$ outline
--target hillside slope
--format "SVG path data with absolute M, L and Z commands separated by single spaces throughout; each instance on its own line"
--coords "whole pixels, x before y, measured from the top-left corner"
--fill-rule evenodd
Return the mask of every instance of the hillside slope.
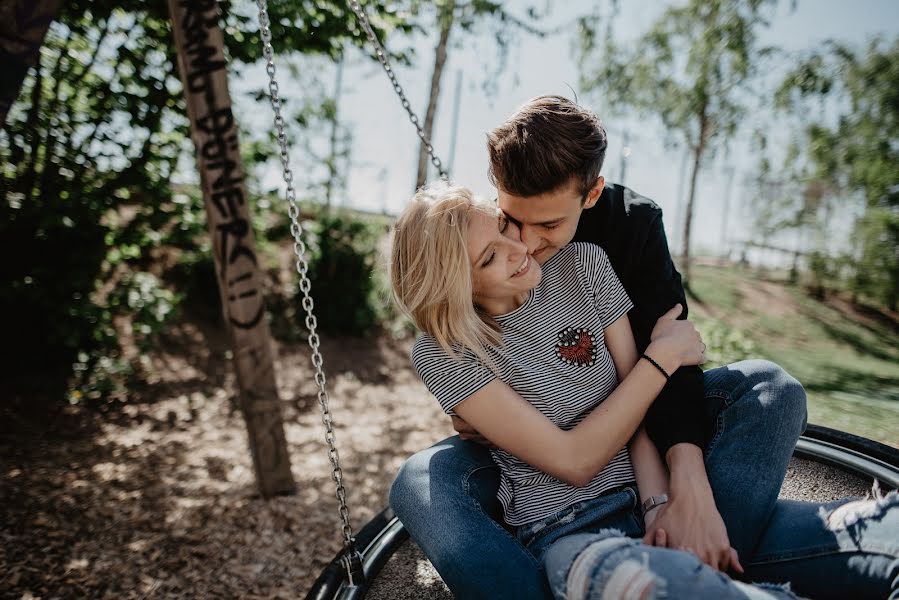
M 837 296 L 819 300 L 810 297 L 802 288 L 764 279 L 754 272 L 736 267 L 699 266 L 695 269 L 690 304 L 692 313 L 710 347 L 710 366 L 750 357 L 766 358 L 778 363 L 803 383 L 808 393 L 810 422 L 841 429 L 899 447 L 899 316 L 856 304 Z

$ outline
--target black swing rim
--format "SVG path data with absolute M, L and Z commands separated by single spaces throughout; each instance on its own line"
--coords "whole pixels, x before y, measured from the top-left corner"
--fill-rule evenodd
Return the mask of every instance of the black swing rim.
M 883 485 L 892 489 L 899 489 L 899 448 L 895 448 L 873 440 L 824 426 L 810 424 L 798 441 L 794 452 L 795 456 L 830 465 L 853 474 L 877 480 Z
M 856 435 L 823 426 L 810 424 L 797 443 L 794 456 L 832 466 L 851 474 L 877 480 L 886 488 L 899 489 L 899 449 Z M 362 549 L 365 579 L 359 586 L 346 585 L 346 571 L 341 562 L 343 551 L 339 552 L 316 580 L 305 600 L 326 600 L 335 598 L 356 599 L 364 598 L 372 580 L 402 543 L 408 539 L 408 533 L 390 508 L 386 508 L 361 529 L 356 537 L 357 547 Z
M 377 575 L 385 563 L 409 536 L 402 524 L 389 507 L 383 510 L 364 526 L 355 537 L 356 547 L 360 549 L 363 559 L 364 580 L 358 586 L 346 586 L 346 569 L 341 561 L 345 551 L 340 551 L 318 577 L 305 600 L 325 600 L 339 597 L 344 598 L 364 598 L 373 577 Z

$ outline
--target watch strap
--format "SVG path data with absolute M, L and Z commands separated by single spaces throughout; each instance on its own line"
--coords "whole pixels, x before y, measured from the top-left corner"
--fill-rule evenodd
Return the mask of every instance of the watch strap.
M 668 502 L 668 495 L 666 494 L 657 495 L 651 496 L 645 500 L 642 504 L 642 515 L 644 515 L 651 510 L 655 508 Z

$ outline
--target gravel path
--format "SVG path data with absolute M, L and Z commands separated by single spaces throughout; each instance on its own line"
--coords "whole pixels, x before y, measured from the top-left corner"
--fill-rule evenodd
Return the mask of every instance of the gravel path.
M 0 446 L 0 598 L 303 598 L 320 570 L 341 547 L 339 522 L 306 345 L 302 343 L 278 347 L 278 374 L 297 494 L 265 501 L 256 496 L 244 425 L 233 395 L 233 376 L 224 358 L 226 346 L 220 335 L 183 322 L 159 344 L 168 351 L 151 354 L 153 378 L 112 410 L 99 412 L 72 405 L 54 416 L 50 425 L 22 420 L 14 405 L 1 415 Z M 346 339 L 326 340 L 323 349 L 353 525 L 358 528 L 386 505 L 387 487 L 406 456 L 452 433 L 449 423 L 408 365 L 410 341 L 383 337 L 371 340 Z

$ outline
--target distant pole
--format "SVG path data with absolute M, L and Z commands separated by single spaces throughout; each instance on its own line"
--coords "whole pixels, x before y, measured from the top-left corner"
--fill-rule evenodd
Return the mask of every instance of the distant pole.
M 326 191 L 326 208 L 330 209 L 332 202 L 332 196 L 334 184 L 337 174 L 337 163 L 338 127 L 339 123 L 338 118 L 338 113 L 339 103 L 342 91 L 342 86 L 344 59 L 342 52 L 337 64 L 334 98 L 334 113 L 332 117 L 330 136 L 330 147 L 328 159 L 328 178 L 325 185 Z
M 454 96 L 452 124 L 447 172 L 451 177 L 453 172 L 458 130 L 463 73 L 461 69 L 456 72 L 457 74 Z
M 226 330 L 233 350 L 233 359 L 258 487 L 263 497 L 296 491 L 291 471 L 274 371 L 273 343 L 265 312 L 262 273 L 256 251 L 247 198 L 244 169 L 239 149 L 237 124 L 233 116 L 218 3 L 192 0 L 168 0 L 179 68 L 196 156 Z
M 727 240 L 729 208 L 735 170 L 733 166 L 728 166 L 724 169 L 727 176 L 727 182 L 724 197 L 720 242 L 719 241 L 722 251 L 722 258 L 725 259 L 729 257 L 727 249 Z
M 387 214 L 387 187 L 388 171 L 386 167 L 382 167 L 378 175 L 378 180 L 380 184 L 380 201 L 382 214 Z
M 623 134 L 623 146 L 620 157 L 619 181 L 621 185 L 626 185 L 626 169 L 627 159 L 631 153 L 631 149 L 629 143 L 629 131 L 625 130 Z

